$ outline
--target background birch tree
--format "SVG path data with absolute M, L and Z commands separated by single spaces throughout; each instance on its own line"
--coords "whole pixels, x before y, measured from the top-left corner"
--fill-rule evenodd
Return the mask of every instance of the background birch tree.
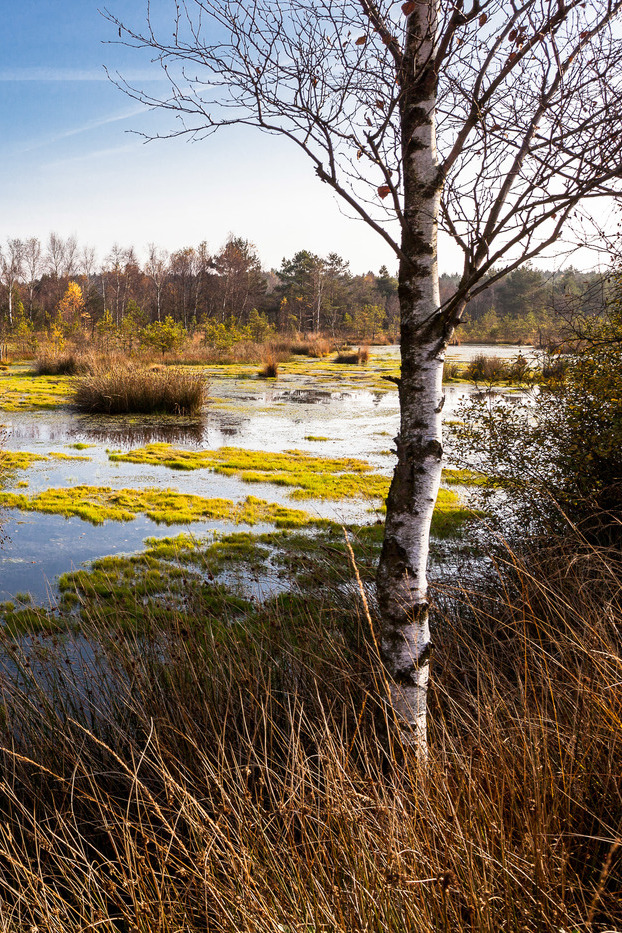
M 35 237 L 30 237 L 24 241 L 23 248 L 23 259 L 24 269 L 26 273 L 26 282 L 28 293 L 28 299 L 29 319 L 32 323 L 33 317 L 34 292 L 38 280 L 43 272 L 44 264 L 44 259 L 41 244 L 39 239 Z
M 9 327 L 13 327 L 13 314 L 14 290 L 18 282 L 22 279 L 24 268 L 24 244 L 19 238 L 9 238 L 4 249 L 0 248 L 0 280 L 7 290 L 7 311 Z
M 187 0 L 171 5 L 172 25 L 161 35 L 148 17 L 146 28 L 136 28 L 107 13 L 124 43 L 151 51 L 169 79 L 169 93 L 160 99 L 117 78 L 124 91 L 147 105 L 167 109 L 176 120 L 169 135 L 207 136 L 219 128 L 241 124 L 286 137 L 307 155 L 318 178 L 392 249 L 398 261 L 402 367 L 399 388 L 401 423 L 396 443 L 398 460 L 388 498 L 385 538 L 377 579 L 384 659 L 391 683 L 391 702 L 406 737 L 424 742 L 430 643 L 426 573 L 430 523 L 441 475 L 444 351 L 471 296 L 556 243 L 572 223 L 581 201 L 618 194 L 622 148 L 622 50 L 616 23 L 622 0 L 411 0 L 399 4 L 380 0 Z M 456 292 L 443 304 L 438 291 L 438 225 L 454 238 L 463 253 L 463 269 Z

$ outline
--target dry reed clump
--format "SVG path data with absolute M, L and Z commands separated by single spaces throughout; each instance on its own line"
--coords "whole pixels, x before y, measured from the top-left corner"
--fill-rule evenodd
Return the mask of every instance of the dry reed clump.
M 323 358 L 329 355 L 331 351 L 331 345 L 328 339 L 321 336 L 315 336 L 308 338 L 304 338 L 300 337 L 292 341 L 287 341 L 285 345 L 291 355 L 299 355 L 308 356 L 314 358 Z
M 62 352 L 55 352 L 45 351 L 37 356 L 34 363 L 34 370 L 37 375 L 75 375 L 88 372 L 92 369 L 94 357 L 74 351 Z
M 279 369 L 279 360 L 275 354 L 271 353 L 266 353 L 263 359 L 263 366 L 259 373 L 262 378 L 277 378 Z
M 495 357 L 488 357 L 483 354 L 478 354 L 463 367 L 461 375 L 475 382 L 497 383 L 501 382 L 514 383 L 520 383 L 531 382 L 536 375 L 532 366 L 527 358 L 521 355 L 512 360 L 506 360 Z
M 622 672 L 620 632 L 620 556 L 593 551 L 559 555 L 498 558 L 496 587 L 486 592 L 435 593 L 448 607 L 438 626 L 432 693 L 431 753 L 423 770 L 407 751 L 388 746 L 374 724 L 382 707 L 371 671 L 378 670 L 354 599 L 345 607 L 283 597 L 248 618 L 221 624 L 193 618 L 182 607 L 164 624 L 154 616 L 153 638 L 135 638 L 93 616 L 69 654 L 88 644 L 83 670 L 59 661 L 54 679 L 41 673 L 36 641 L 4 646 L 17 673 L 4 684 L 0 852 L 0 904 L 5 928 L 73 933 L 76 929 L 256 933 L 288 930 L 345 933 L 509 931 L 606 933 L 622 925 L 622 787 Z
M 368 363 L 370 355 L 368 347 L 363 346 L 354 352 L 342 351 L 337 354 L 334 360 L 335 363 L 340 364 L 357 364 L 362 365 Z
M 443 371 L 443 380 L 451 380 L 460 378 L 463 373 L 463 366 L 458 362 L 445 359 Z
M 181 353 L 170 355 L 167 359 L 167 364 L 178 365 L 204 365 L 219 364 L 224 365 L 242 363 L 256 364 L 261 362 L 266 349 L 265 344 L 250 340 L 242 340 L 233 343 L 229 346 L 218 346 L 195 343 L 186 346 Z
M 111 367 L 99 365 L 79 380 L 75 388 L 74 403 L 79 410 L 91 413 L 117 414 L 126 413 L 167 413 L 181 415 L 198 414 L 207 402 L 207 382 L 202 374 L 182 371 L 172 368 L 160 370 L 132 367 L 127 363 Z

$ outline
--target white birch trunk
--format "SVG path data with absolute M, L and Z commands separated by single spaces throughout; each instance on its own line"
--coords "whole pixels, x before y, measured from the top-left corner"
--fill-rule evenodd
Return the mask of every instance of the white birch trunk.
M 430 646 L 427 573 L 430 526 L 441 477 L 442 446 L 443 364 L 448 335 L 440 309 L 437 255 L 437 229 L 441 187 L 435 139 L 436 77 L 426 65 L 433 55 L 436 24 L 433 0 L 428 4 L 422 2 L 408 20 L 404 66 L 402 115 L 405 230 L 402 241 L 403 259 L 400 266 L 399 281 L 401 328 L 400 430 L 396 442 L 398 459 L 388 498 L 385 537 L 377 581 L 382 623 L 383 660 L 391 682 L 391 702 L 403 743 L 413 745 L 425 755 L 427 698 Z

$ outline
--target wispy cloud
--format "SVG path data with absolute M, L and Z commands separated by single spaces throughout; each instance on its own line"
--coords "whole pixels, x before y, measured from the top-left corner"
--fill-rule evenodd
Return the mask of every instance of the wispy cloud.
M 62 167 L 66 165 L 81 163 L 94 159 L 113 156 L 123 153 L 135 150 L 140 143 L 134 143 L 121 146 L 105 148 L 84 153 L 61 159 L 48 162 L 41 166 L 45 169 Z
M 0 82 L 101 82 L 108 81 L 109 77 L 103 67 L 95 69 L 80 69 L 56 67 L 35 66 L 31 67 L 0 69 Z M 155 71 L 131 72 L 124 76 L 128 82 L 162 80 Z
M 108 81 L 109 78 L 103 66 L 99 68 L 83 69 L 47 66 L 29 66 L 18 68 L 0 69 L 0 82 L 87 82 Z M 124 75 L 124 79 L 131 83 L 151 81 L 160 81 L 165 78 L 158 74 L 157 70 L 132 71 Z
M 123 121 L 145 113 L 146 108 L 142 105 L 133 105 L 125 110 L 90 120 L 78 126 L 45 137 L 18 150 L 22 153 L 30 152 L 43 147 L 51 145 L 57 142 L 95 130 L 101 127 Z

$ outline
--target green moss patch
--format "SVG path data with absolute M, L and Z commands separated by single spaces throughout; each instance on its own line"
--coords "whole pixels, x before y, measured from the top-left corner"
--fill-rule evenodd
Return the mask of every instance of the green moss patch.
M 12 474 L 18 471 L 27 469 L 35 463 L 55 461 L 81 461 L 90 460 L 90 457 L 53 452 L 46 455 L 41 455 L 26 451 L 0 451 L 0 480 L 5 484 L 13 481 Z M 27 481 L 21 481 L 15 484 L 19 488 L 24 488 L 29 485 Z
M 175 448 L 168 444 L 151 444 L 123 453 L 109 453 L 110 460 L 146 464 L 158 464 L 173 469 L 188 470 L 209 469 L 222 474 L 235 476 L 247 483 L 271 483 L 292 488 L 291 498 L 304 499 L 385 498 L 390 482 L 387 477 L 372 472 L 372 468 L 367 462 L 353 458 L 322 458 L 297 450 L 289 450 L 282 453 L 269 453 L 232 447 L 224 447 L 214 451 L 194 451 Z
M 166 524 L 180 524 L 209 520 L 230 521 L 252 525 L 261 522 L 271 523 L 279 527 L 321 526 L 325 521 L 313 518 L 303 511 L 286 507 L 250 496 L 238 504 L 231 500 L 183 494 L 171 489 L 148 488 L 144 489 L 116 489 L 83 485 L 45 490 L 31 496 L 18 493 L 0 492 L 0 506 L 69 517 L 76 516 L 93 524 L 100 524 L 106 520 L 131 521 L 139 514 L 144 514 L 155 522 Z
M 0 472 L 4 472 L 28 469 L 34 462 L 56 461 L 89 461 L 91 458 L 87 456 L 73 455 L 60 452 L 52 452 L 46 455 L 41 455 L 26 451 L 2 451 L 0 454 Z
M 59 614 L 67 618 L 75 616 L 76 610 L 84 617 L 101 625 L 111 624 L 116 630 L 147 633 L 160 629 L 181 627 L 180 636 L 187 636 L 191 630 L 220 630 L 223 634 L 237 619 L 254 614 L 254 607 L 249 601 L 229 591 L 221 584 L 204 579 L 195 573 L 171 562 L 154 557 L 150 551 L 138 555 L 107 557 L 93 562 L 88 570 L 79 570 L 62 576 L 58 582 L 61 595 Z
M 7 371 L 0 372 L 0 410 L 9 411 L 18 411 L 40 409 L 53 409 L 69 403 L 72 390 L 72 381 L 70 377 L 62 376 L 35 376 L 18 369 L 12 367 Z
M 3 623 L 6 634 L 17 637 L 26 633 L 33 633 L 40 632 L 51 633 L 67 628 L 67 623 L 62 621 L 53 613 L 42 607 L 30 605 L 30 596 L 26 594 L 17 594 L 14 601 L 0 602 L 0 618 Z
M 28 469 L 33 463 L 44 461 L 46 457 L 34 453 L 22 451 L 2 451 L 0 454 L 0 472 L 5 473 L 11 471 Z
M 482 485 L 487 482 L 487 478 L 482 474 L 476 471 L 468 469 L 458 469 L 444 468 L 442 476 L 442 481 L 448 485 L 460 485 L 467 486 Z
M 68 454 L 61 452 L 50 452 L 44 459 L 50 460 L 69 461 L 90 461 L 92 458 L 88 456 L 76 455 Z
M 183 565 L 192 565 L 209 574 L 215 575 L 235 565 L 245 565 L 253 574 L 265 569 L 266 560 L 270 557 L 270 548 L 265 546 L 262 537 L 248 532 L 235 532 L 226 534 L 214 533 L 210 539 L 200 539 L 190 535 L 184 534 L 169 538 L 150 538 L 145 541 L 147 548 L 146 555 L 152 559 L 177 562 Z

